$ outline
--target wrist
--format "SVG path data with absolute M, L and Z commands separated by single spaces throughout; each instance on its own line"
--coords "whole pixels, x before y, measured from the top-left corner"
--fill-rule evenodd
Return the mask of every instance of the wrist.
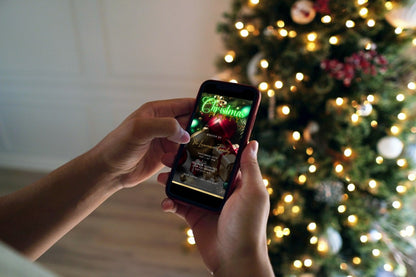
M 238 257 L 231 257 L 223 262 L 212 275 L 219 277 L 239 276 L 240 277 L 248 276 L 271 277 L 275 276 L 268 256 L 267 251 L 259 253 L 252 253 L 244 255 L 238 255 Z

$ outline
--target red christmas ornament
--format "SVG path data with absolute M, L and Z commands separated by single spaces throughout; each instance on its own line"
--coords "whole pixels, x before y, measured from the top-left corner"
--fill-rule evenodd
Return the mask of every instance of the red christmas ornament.
M 207 126 L 209 129 L 210 133 L 215 135 L 220 136 L 224 139 L 229 139 L 233 136 L 237 129 L 237 124 L 235 120 L 234 119 L 230 119 L 222 115 L 215 115 L 217 116 L 213 117 L 208 121 Z

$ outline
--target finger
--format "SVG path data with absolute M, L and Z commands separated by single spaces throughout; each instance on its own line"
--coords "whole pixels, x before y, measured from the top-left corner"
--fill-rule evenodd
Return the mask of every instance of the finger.
M 169 152 L 170 153 L 166 153 L 161 157 L 161 161 L 165 166 L 172 167 L 173 164 L 175 159 L 175 153 Z
M 140 142 L 147 142 L 152 140 L 155 138 L 166 138 L 172 142 L 181 143 L 185 143 L 189 142 L 190 138 L 189 133 L 184 130 L 175 118 L 152 118 L 150 121 L 149 118 L 136 118 L 133 122 L 134 125 L 133 128 L 134 137 L 140 140 Z
M 150 112 L 156 117 L 177 117 L 189 114 L 193 111 L 194 105 L 196 100 L 192 98 L 181 98 L 177 99 L 163 100 L 150 102 L 143 106 L 144 109 L 150 109 L 145 112 Z
M 167 172 L 163 172 L 165 173 L 160 173 L 157 177 L 157 181 L 161 184 L 165 186 L 169 177 L 169 174 L 171 173 Z
M 187 215 L 189 210 L 191 207 L 190 206 L 179 203 L 169 198 L 165 198 L 162 202 L 161 205 L 164 212 L 167 212 L 174 213 L 180 217 L 184 219 L 186 219 L 186 215 Z
M 240 163 L 240 167 L 242 180 L 241 184 L 242 188 L 253 188 L 258 189 L 265 190 L 264 184 L 263 184 L 261 172 L 257 161 L 257 157 L 258 145 L 257 141 L 251 141 L 245 148 L 242 154 Z

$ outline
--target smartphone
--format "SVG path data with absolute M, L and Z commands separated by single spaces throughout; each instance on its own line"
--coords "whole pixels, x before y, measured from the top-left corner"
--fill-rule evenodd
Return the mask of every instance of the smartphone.
M 217 211 L 221 210 L 229 194 L 238 170 L 241 153 L 248 142 L 260 102 L 261 94 L 256 88 L 240 84 L 209 80 L 202 84 L 197 95 L 195 107 L 186 130 L 189 132 L 191 138 L 189 143 L 180 146 L 166 185 L 166 193 L 170 198 L 211 210 Z

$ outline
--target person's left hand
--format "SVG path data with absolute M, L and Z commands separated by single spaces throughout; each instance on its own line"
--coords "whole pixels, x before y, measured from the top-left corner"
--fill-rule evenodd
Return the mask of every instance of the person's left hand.
M 178 143 L 187 143 L 189 140 L 189 134 L 183 129 L 186 125 L 193 108 L 195 101 L 194 99 L 171 99 L 173 100 L 156 101 L 147 103 L 142 106 L 125 119 L 117 128 L 110 133 L 95 147 L 90 151 L 89 155 L 98 168 L 111 176 L 118 186 L 125 187 L 132 187 L 145 180 L 154 174 L 163 167 L 161 158 L 165 153 L 177 151 Z

